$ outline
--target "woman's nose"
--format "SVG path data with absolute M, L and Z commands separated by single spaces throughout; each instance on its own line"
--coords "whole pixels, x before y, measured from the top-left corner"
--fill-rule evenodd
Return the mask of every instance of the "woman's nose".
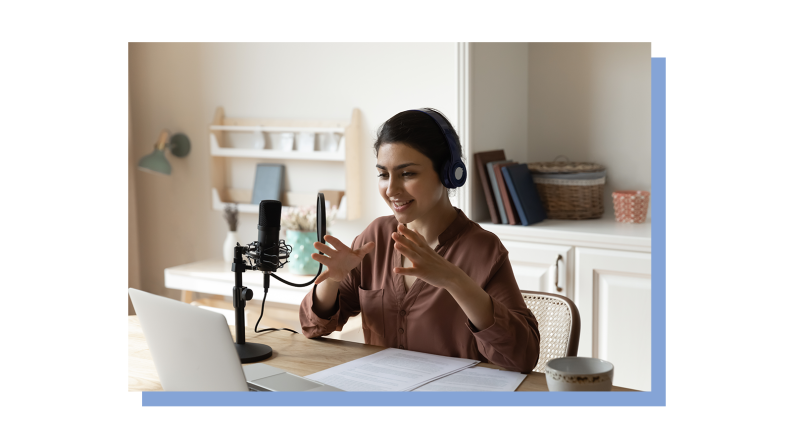
M 388 182 L 388 187 L 387 185 L 386 193 L 388 197 L 394 197 L 398 195 L 401 191 L 401 185 L 399 180 L 393 177 L 391 177 Z

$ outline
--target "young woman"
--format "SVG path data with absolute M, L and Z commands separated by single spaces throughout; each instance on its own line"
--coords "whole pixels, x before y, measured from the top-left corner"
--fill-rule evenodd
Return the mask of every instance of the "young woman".
M 433 109 L 402 111 L 381 125 L 374 147 L 377 159 L 379 193 L 393 212 L 393 216 L 376 218 L 348 247 L 332 236 L 325 236 L 328 245 L 316 242 L 314 247 L 326 255 L 313 254 L 312 258 L 326 266 L 313 289 L 302 301 L 300 319 L 305 336 L 315 338 L 340 330 L 350 317 L 361 314 L 365 343 L 447 356 L 475 359 L 525 373 L 530 372 L 538 361 L 539 337 L 536 319 L 525 305 L 510 264 L 507 251 L 496 236 L 468 219 L 462 211 L 452 206 L 442 179 L 445 165 L 460 155 L 457 134 L 441 114 Z M 451 145 L 447 141 L 440 123 L 446 126 Z

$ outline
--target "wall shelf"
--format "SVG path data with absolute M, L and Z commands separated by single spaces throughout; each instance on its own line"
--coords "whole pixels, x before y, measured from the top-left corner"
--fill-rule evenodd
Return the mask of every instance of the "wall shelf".
M 233 131 L 248 132 L 252 131 L 273 132 L 302 132 L 325 133 L 345 133 L 346 129 L 343 127 L 310 127 L 288 126 L 278 126 L 280 127 L 268 126 L 242 125 L 210 125 L 210 131 Z
M 220 193 L 217 188 L 212 188 L 212 204 L 213 210 L 219 211 L 223 211 L 228 204 L 235 204 L 239 213 L 259 214 L 259 205 L 245 202 L 234 202 L 232 201 L 228 202 L 221 200 Z M 346 206 L 343 205 L 335 217 L 336 220 L 346 220 Z M 282 212 L 291 207 L 297 207 L 284 204 L 283 203 Z
M 222 212 L 227 204 L 236 203 L 240 213 L 258 213 L 258 205 L 247 202 L 231 192 L 241 190 L 232 188 L 229 168 L 236 159 L 256 160 L 260 159 L 290 161 L 300 161 L 299 166 L 289 165 L 287 174 L 299 172 L 304 167 L 309 170 L 302 175 L 310 175 L 311 169 L 316 170 L 316 163 L 332 163 L 334 167 L 330 168 L 326 174 L 337 181 L 339 172 L 344 176 L 344 195 L 341 209 L 335 218 L 352 220 L 360 217 L 362 207 L 359 168 L 361 134 L 360 127 L 360 111 L 354 108 L 349 121 L 296 120 L 245 118 L 226 118 L 223 107 L 217 107 L 213 121 L 209 126 L 210 153 L 212 164 L 212 209 Z M 230 147 L 227 136 L 228 132 L 283 132 L 296 133 L 303 132 L 340 134 L 342 138 L 337 151 L 314 151 L 308 152 L 238 147 Z M 322 176 L 311 178 L 311 183 L 316 185 L 316 192 L 312 192 L 314 197 L 319 190 L 332 188 L 322 186 Z M 299 195 L 286 190 L 283 197 Z M 289 200 L 282 199 L 284 207 L 288 207 Z M 315 164 L 309 169 L 310 162 Z
M 310 152 L 288 151 L 282 151 L 271 149 L 235 148 L 230 148 L 220 147 L 215 134 L 210 134 L 210 155 L 218 157 L 249 158 L 266 159 L 321 161 L 328 161 L 345 162 L 345 148 L 339 148 L 339 152 L 330 152 L 316 151 Z

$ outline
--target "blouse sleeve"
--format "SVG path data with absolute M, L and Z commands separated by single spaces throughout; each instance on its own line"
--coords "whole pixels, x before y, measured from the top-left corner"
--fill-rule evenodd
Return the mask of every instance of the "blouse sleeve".
M 491 326 L 479 330 L 468 320 L 467 325 L 475 337 L 479 351 L 493 364 L 528 374 L 538 363 L 540 338 L 537 320 L 525 304 L 506 252 L 495 265 L 490 279 L 483 289 L 491 298 L 493 306 L 494 322 Z
M 304 298 L 300 305 L 299 316 L 303 334 L 310 339 L 330 334 L 334 331 L 341 331 L 348 319 L 359 314 L 361 310 L 357 291 L 360 281 L 360 265 L 349 273 L 345 279 L 339 283 L 339 288 L 334 306 L 327 313 L 323 313 L 315 311 L 316 284 Z M 358 241 L 359 237 L 355 237 L 352 244 L 352 250 L 360 247 Z

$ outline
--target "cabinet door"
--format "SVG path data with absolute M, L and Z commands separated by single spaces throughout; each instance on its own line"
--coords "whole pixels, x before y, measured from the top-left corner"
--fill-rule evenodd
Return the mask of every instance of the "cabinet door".
M 651 390 L 651 255 L 646 253 L 584 248 L 576 248 L 575 299 L 581 318 L 581 330 L 578 356 L 589 356 L 606 360 L 614 364 L 614 385 L 645 391 Z
M 570 289 L 572 282 L 572 266 L 569 262 L 572 258 L 573 248 L 569 246 L 530 243 L 513 241 L 501 241 L 509 252 L 509 259 L 517 282 L 521 290 L 538 291 L 559 294 L 569 297 L 573 295 Z

